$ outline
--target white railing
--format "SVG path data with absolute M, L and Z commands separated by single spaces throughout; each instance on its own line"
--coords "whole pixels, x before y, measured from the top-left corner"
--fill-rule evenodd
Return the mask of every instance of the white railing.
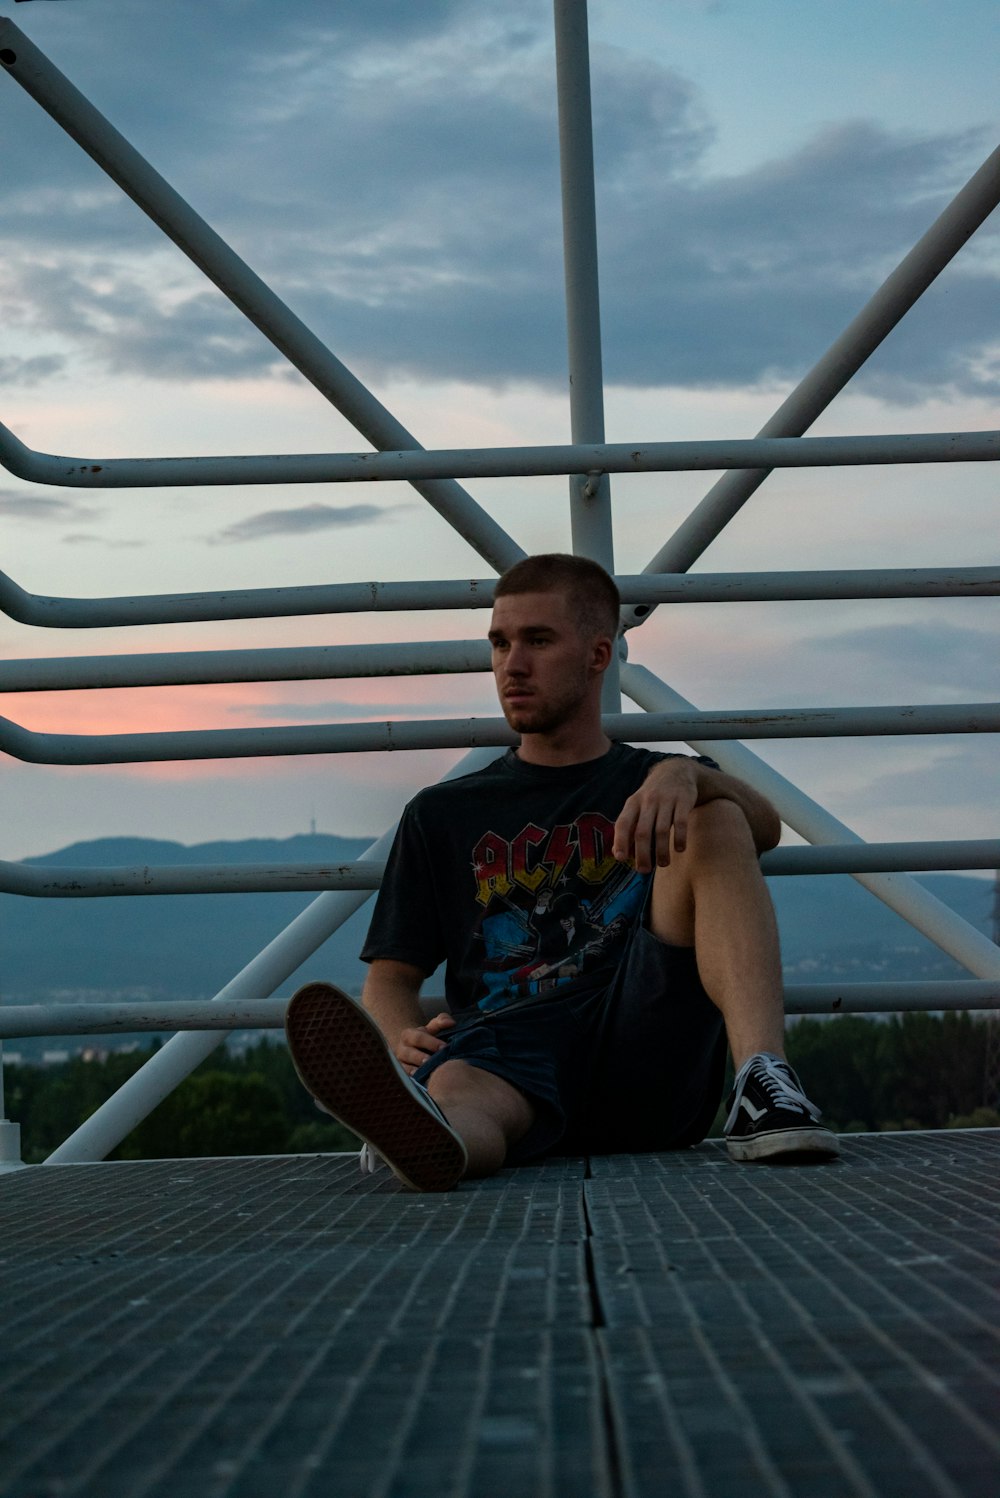
M 592 157 L 586 5 L 555 0 L 572 429 L 571 445 L 427 451 L 10 21 L 0 19 L 0 64 L 378 451 L 253 457 L 108 459 L 36 453 L 0 424 L 0 462 L 24 481 L 78 488 L 406 480 L 498 572 L 525 553 L 457 481 L 535 473 L 568 475 L 574 549 L 613 570 L 610 474 L 727 469 L 639 575 L 620 576 L 624 628 L 634 632 L 658 606 L 703 601 L 997 596 L 1000 566 L 687 576 L 688 569 L 774 468 L 899 463 L 985 462 L 1000 458 L 1000 432 L 802 437 L 1000 200 L 1000 150 L 986 161 L 754 439 L 630 444 L 605 443 Z M 998 841 L 869 845 L 736 739 L 999 731 L 1000 704 L 700 711 L 646 667 L 626 660 L 623 646 L 619 686 L 642 711 L 622 715 L 618 680 L 608 675 L 605 723 L 613 738 L 686 741 L 768 796 L 789 826 L 814 847 L 778 849 L 764 860 L 768 873 L 848 872 L 974 975 L 955 983 L 790 985 L 787 1007 L 797 1013 L 870 1012 L 898 1008 L 994 1008 L 1000 1000 L 1000 949 L 908 876 L 915 870 L 987 868 L 1000 862 Z M 367 899 L 377 883 L 394 828 L 387 831 L 358 863 L 336 867 L 236 866 L 135 869 L 59 869 L 0 863 L 0 890 L 54 898 L 278 889 L 320 890 L 313 902 L 211 1001 L 197 1004 L 24 1006 L 0 1009 L 0 1036 L 173 1028 L 180 1032 L 50 1158 L 51 1163 L 102 1158 L 235 1027 L 280 1025 L 283 1007 L 272 992 Z M 6 663 L 0 667 L 0 691 L 35 691 L 487 670 L 487 649 L 477 640 L 386 645 L 147 654 Z M 454 775 L 486 761 L 512 737 L 502 718 L 113 735 L 46 734 L 0 719 L 0 750 L 38 764 L 87 764 L 436 747 L 468 748 Z M 0 609 L 25 625 L 67 629 L 332 613 L 489 607 L 490 580 L 345 584 L 95 599 L 33 595 L 0 572 Z

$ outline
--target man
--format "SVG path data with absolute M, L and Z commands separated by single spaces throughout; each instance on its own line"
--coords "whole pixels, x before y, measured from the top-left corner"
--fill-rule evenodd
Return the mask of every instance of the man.
M 725 1127 L 729 1155 L 740 1161 L 832 1157 L 838 1146 L 783 1058 L 783 1005 L 777 930 L 757 857 L 780 840 L 780 818 L 764 798 L 704 757 L 666 756 L 609 741 L 601 724 L 601 682 L 616 646 L 620 604 L 614 581 L 590 560 L 557 554 L 526 558 L 499 579 L 489 635 L 499 702 L 521 745 L 478 772 L 422 790 L 403 814 L 362 957 L 371 964 L 361 1007 L 327 984 L 308 984 L 290 1001 L 288 1043 L 301 1078 L 322 1106 L 358 1134 L 414 1190 L 440 1190 L 544 1153 L 668 1149 L 703 1139 L 721 1101 L 727 1037 L 737 1075 Z M 449 1010 L 425 1022 L 419 1002 L 420 986 L 444 959 Z

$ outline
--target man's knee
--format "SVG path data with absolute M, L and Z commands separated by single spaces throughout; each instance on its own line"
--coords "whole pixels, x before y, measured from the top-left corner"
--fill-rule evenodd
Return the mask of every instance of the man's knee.
M 501 1077 L 471 1063 L 456 1058 L 447 1060 L 435 1068 L 428 1079 L 428 1090 L 447 1114 L 450 1108 L 464 1108 L 473 1109 L 487 1116 L 500 1127 L 509 1144 L 514 1142 L 527 1132 L 535 1118 L 535 1109 L 524 1093 Z
M 735 802 L 722 798 L 696 805 L 689 815 L 686 851 L 682 857 L 689 865 L 721 858 L 731 859 L 735 855 L 749 855 L 756 861 L 757 855 L 750 826 L 742 809 Z

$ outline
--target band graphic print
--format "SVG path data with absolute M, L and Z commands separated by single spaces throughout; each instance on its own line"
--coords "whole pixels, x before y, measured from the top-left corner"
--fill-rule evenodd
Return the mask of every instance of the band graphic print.
M 606 962 L 642 908 L 647 880 L 628 864 L 617 861 L 611 851 L 615 824 L 599 812 L 589 812 L 548 831 L 529 821 L 511 840 L 487 831 L 474 846 L 472 864 L 476 900 L 483 911 L 478 933 L 484 947 L 482 962 L 483 991 L 477 1000 L 480 1009 L 491 1010 L 541 994 L 584 976 L 588 970 Z

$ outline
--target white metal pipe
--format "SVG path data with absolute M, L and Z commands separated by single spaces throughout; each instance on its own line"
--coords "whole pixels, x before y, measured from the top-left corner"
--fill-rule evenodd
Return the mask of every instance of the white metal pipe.
M 492 606 L 495 579 L 394 583 L 371 582 L 108 598 L 67 598 L 29 593 L 0 571 L 0 610 L 19 622 L 40 627 L 74 628 L 330 614 L 428 610 L 483 609 Z M 1000 595 L 1000 567 L 976 567 L 619 575 L 617 581 L 623 602 L 634 604 L 637 617 L 657 603 L 700 603 L 842 599 L 990 596 Z
M 768 468 L 802 468 L 996 461 L 1000 456 L 1000 434 L 997 430 L 814 437 L 763 435 L 757 437 L 608 443 L 590 438 L 567 444 L 441 449 L 403 448 L 373 452 L 125 459 L 76 457 L 31 452 L 0 422 L 0 462 L 18 478 L 52 486 L 92 490 L 131 488 L 309 483 L 338 484 L 406 481 L 415 484 L 447 476 L 486 478 L 541 477 L 582 473 L 589 484 L 605 473 L 626 474 Z M 686 571 L 680 566 L 655 571 Z
M 20 623 L 51 628 L 90 628 L 167 623 L 351 613 L 490 608 L 496 579 L 390 583 L 368 582 L 98 598 L 71 598 L 30 593 L 0 571 L 0 610 Z
M 502 717 L 300 725 L 236 729 L 80 735 L 37 732 L 0 717 L 0 750 L 28 763 L 85 765 L 431 749 L 514 745 L 519 740 Z M 1000 702 L 854 708 L 850 707 L 693 711 L 609 715 L 603 720 L 605 732 L 613 739 L 640 743 L 709 737 L 714 740 L 888 736 L 1000 732 Z
M 878 1014 L 894 1012 L 956 1010 L 964 1011 L 991 1010 L 1000 1002 L 1000 982 L 978 980 L 919 982 L 791 984 L 785 986 L 785 1009 L 787 1014 Z
M 308 892 L 326 889 L 375 890 L 380 886 L 384 865 L 376 861 L 360 860 L 338 864 L 304 863 L 170 865 L 122 867 L 39 865 L 0 861 L 0 892 L 35 898 L 92 898 L 262 892 Z M 852 872 L 1000 869 L 1000 839 L 870 844 L 818 845 L 778 848 L 762 856 L 761 867 L 766 876 L 801 876 Z
M 586 0 L 554 0 L 554 16 L 570 407 L 572 443 L 603 444 L 605 428 L 588 25 Z M 613 574 L 614 556 L 610 484 L 606 473 L 572 472 L 569 478 L 572 546 L 575 553 L 591 558 Z M 621 710 L 616 656 L 605 678 L 602 700 L 605 712 Z
M 287 999 L 265 999 L 254 1002 L 216 1000 L 109 1003 L 59 1003 L 39 1005 L 0 1005 L 0 1037 L 10 1039 L 27 1037 L 140 1033 L 147 1032 L 214 1031 L 228 1032 L 246 1029 L 279 1029 L 283 1026 Z
M 156 171 L 11 21 L 0 19 L 0 47 L 3 67 L 202 271 L 287 359 L 378 449 L 406 449 L 420 446 L 409 432 Z M 451 477 L 439 481 L 415 483 L 414 488 L 499 572 L 524 555 L 520 547 Z
M 1000 146 L 986 160 L 846 328 L 761 429 L 760 437 L 797 437 L 815 421 L 1000 202 Z M 761 471 L 727 475 L 720 479 L 648 564 L 647 571 L 686 572 L 766 478 L 772 464 L 761 464 Z M 640 622 L 626 613 L 626 625 Z
M 979 978 L 994 980 L 1000 978 L 1000 949 L 905 873 L 856 873 L 851 876 Z M 770 800 L 785 823 L 811 843 L 863 843 L 859 836 L 743 745 L 685 736 L 685 740 L 696 752 L 710 754 L 725 771 L 745 781 Z M 653 713 L 691 710 L 693 705 L 644 667 L 629 663 L 623 670 L 623 689 L 638 705 Z
M 380 884 L 385 865 L 377 861 L 360 860 L 337 864 L 283 864 L 168 865 L 128 867 L 86 867 L 35 865 L 0 861 L 0 892 L 35 898 L 95 898 L 185 894 L 223 894 L 256 892 L 305 893 L 323 890 L 376 890 Z
M 43 1162 L 47 1165 L 102 1159 L 220 1044 L 225 1032 L 206 1034 L 197 1032 L 176 1035 Z M 251 1003 L 266 999 L 370 897 L 366 891 L 353 893 L 329 892 L 320 895 L 215 996 L 220 1001 Z M 465 756 L 444 778 L 449 779 L 483 766 L 496 756 L 482 751 Z M 392 827 L 367 850 L 366 857 L 380 862 L 388 855 L 396 828 Z
M 0 692 L 101 689 L 150 686 L 359 678 L 480 672 L 490 670 L 490 647 L 485 639 L 458 641 L 381 643 L 359 645 L 145 653 L 133 655 L 24 659 L 0 663 Z
M 288 1000 L 266 999 L 250 1003 L 216 1000 L 145 1003 L 12 1005 L 0 1007 L 0 1037 L 10 1039 L 33 1037 L 112 1034 L 282 1029 Z M 962 979 L 927 982 L 902 982 L 785 984 L 785 1011 L 790 1014 L 954 1010 L 990 1010 L 1000 1004 L 1000 982 Z M 435 1013 L 447 1007 L 443 997 L 427 1001 Z
M 1000 839 L 981 839 L 965 841 L 957 840 L 920 842 L 821 844 L 779 847 L 763 855 L 760 861 L 763 872 L 768 876 L 799 876 L 838 873 L 991 869 L 1000 868 Z

